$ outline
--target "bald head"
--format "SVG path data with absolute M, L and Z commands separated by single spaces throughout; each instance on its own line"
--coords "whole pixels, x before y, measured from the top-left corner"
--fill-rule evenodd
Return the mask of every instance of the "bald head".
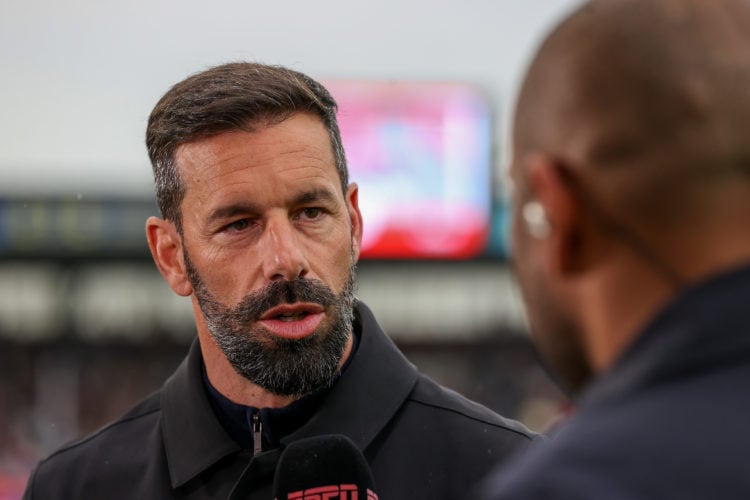
M 531 65 L 519 96 L 514 124 L 512 176 L 516 185 L 512 230 L 516 272 L 523 293 L 531 328 L 541 355 L 572 388 L 581 387 L 592 375 L 608 368 L 654 314 L 685 287 L 750 262 L 750 0 L 593 0 L 574 13 L 546 39 Z
M 629 214 L 643 222 L 673 226 L 690 210 L 703 210 L 712 187 L 728 182 L 750 184 L 750 65 L 750 2 L 745 0 L 596 0 L 579 9 L 545 41 L 528 71 L 517 105 L 514 138 L 515 157 L 541 152 L 573 166 L 615 213 Z

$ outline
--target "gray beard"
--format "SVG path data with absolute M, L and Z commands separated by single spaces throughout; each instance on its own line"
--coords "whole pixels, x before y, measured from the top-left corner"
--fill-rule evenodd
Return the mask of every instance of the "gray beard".
M 273 282 L 264 288 L 247 295 L 234 307 L 227 306 L 214 299 L 185 251 L 184 255 L 187 273 L 200 308 L 206 320 L 210 333 L 234 369 L 245 378 L 274 394 L 286 396 L 301 396 L 331 386 L 338 376 L 342 357 L 352 331 L 353 319 L 354 289 L 356 267 L 351 262 L 349 276 L 341 293 L 337 295 L 321 281 L 312 279 L 301 279 Z M 267 310 L 281 303 L 308 302 L 319 304 L 326 309 L 326 319 L 313 334 L 301 339 L 286 339 L 275 337 L 262 327 L 255 324 Z

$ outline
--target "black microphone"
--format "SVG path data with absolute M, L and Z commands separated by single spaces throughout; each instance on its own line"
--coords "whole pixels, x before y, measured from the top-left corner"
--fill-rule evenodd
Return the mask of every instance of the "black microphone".
M 273 499 L 278 500 L 326 500 L 330 499 L 353 500 L 378 500 L 373 476 L 366 459 L 354 443 L 345 435 L 322 435 L 303 439 L 290 443 L 281 454 L 276 470 L 273 488 Z

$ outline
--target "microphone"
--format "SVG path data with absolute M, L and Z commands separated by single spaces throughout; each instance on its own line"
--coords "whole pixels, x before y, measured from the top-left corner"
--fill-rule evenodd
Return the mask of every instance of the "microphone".
M 273 487 L 273 499 L 278 500 L 378 500 L 378 496 L 375 492 L 374 479 L 368 464 L 362 453 L 350 439 L 343 435 L 334 434 L 306 438 L 290 443 L 281 454 L 276 470 Z

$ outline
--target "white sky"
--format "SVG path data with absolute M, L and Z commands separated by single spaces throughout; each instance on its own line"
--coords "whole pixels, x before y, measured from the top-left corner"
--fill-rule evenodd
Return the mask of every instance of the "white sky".
M 218 63 L 245 58 L 290 66 L 319 79 L 336 78 L 406 79 L 473 82 L 486 89 L 495 103 L 498 125 L 504 125 L 523 70 L 541 37 L 562 15 L 576 6 L 580 0 L 380 0 L 374 3 L 352 0 L 318 0 L 314 1 L 268 0 L 169 1 L 159 0 L 1 0 L 0 11 L 0 193 L 64 193 L 151 196 L 151 175 L 143 142 L 146 120 L 151 108 L 167 88 L 189 74 Z M 496 139 L 500 144 L 507 130 L 498 126 Z

